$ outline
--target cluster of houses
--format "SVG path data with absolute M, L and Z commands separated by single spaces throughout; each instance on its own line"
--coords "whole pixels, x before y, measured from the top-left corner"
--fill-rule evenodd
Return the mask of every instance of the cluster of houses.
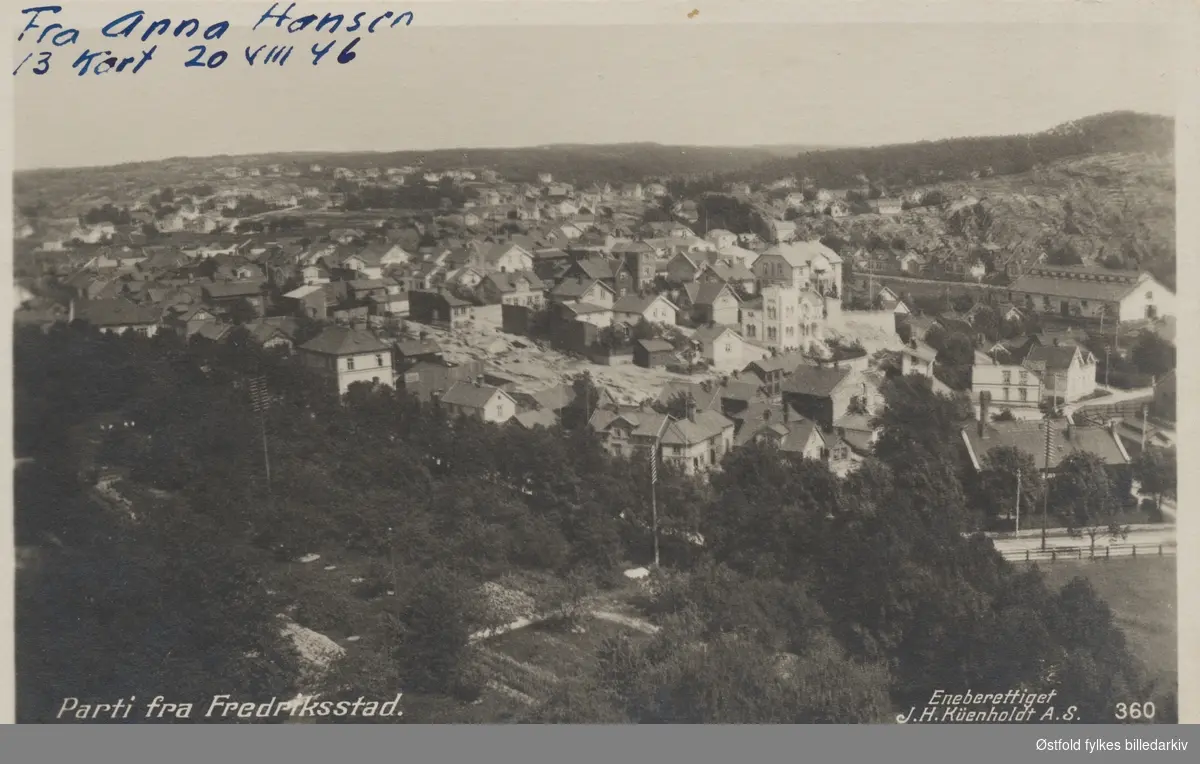
M 629 406 L 605 395 L 587 422 L 614 456 L 654 449 L 691 474 L 711 469 L 731 449 L 763 441 L 840 469 L 870 451 L 881 378 L 864 357 L 832 359 L 825 339 L 842 320 L 843 260 L 819 241 L 797 241 L 795 222 L 770 220 L 770 241 L 721 229 L 695 231 L 695 204 L 677 203 L 674 221 L 640 223 L 634 215 L 598 215 L 605 206 L 654 201 L 668 195 L 663 183 L 573 186 L 542 172 L 535 183 L 505 183 L 493 171 L 273 166 L 219 168 L 221 179 L 312 177 L 391 185 L 452 182 L 476 190 L 462 209 L 453 211 L 461 235 L 436 237 L 437 244 L 416 244 L 410 230 L 363 224 L 300 237 L 213 234 L 213 214 L 189 199 L 178 200 L 164 240 L 144 242 L 106 223 L 71 232 L 79 246 L 44 240 L 38 253 L 46 271 L 59 275 L 66 306 L 41 306 L 33 293 L 18 295 L 26 320 L 83 320 L 106 332 L 151 336 L 164 331 L 221 342 L 240 324 L 263 347 L 287 349 L 341 395 L 357 382 L 395 386 L 455 413 L 528 428 L 553 425 L 574 394 L 566 384 L 529 394 L 479 362 L 452 363 L 430 338 L 385 340 L 364 327 L 393 316 L 452 331 L 466 328 L 488 310 L 510 334 L 542 334 L 556 347 L 593 357 L 614 330 L 628 341 L 605 350 L 605 362 L 657 367 L 696 357 L 716 379 L 665 385 L 655 405 Z M 970 388 L 979 405 L 979 425 L 964 431 L 964 443 L 977 467 L 994 444 L 1027 444 L 1029 422 L 990 421 L 989 410 L 1035 411 L 1046 399 L 1072 404 L 1094 395 L 1096 359 L 1084 348 L 1030 337 L 995 344 L 976 353 Z M 1105 321 L 1153 320 L 1174 315 L 1174 295 L 1146 273 L 1038 266 L 1025 272 L 1008 287 L 1002 319 L 1041 314 Z M 1063 442 L 1101 455 L 1109 463 L 1129 463 L 1129 454 L 1116 427 L 1067 421 L 1060 427 Z M 916 340 L 900 352 L 900 371 L 933 377 L 937 352 Z M 299 181 L 266 200 L 277 206 L 333 199 L 325 191 Z M 822 192 L 784 197 L 785 207 L 822 205 L 821 214 L 841 215 L 844 201 Z M 971 313 L 937 318 L 947 331 L 973 333 Z M 331 323 L 312 339 L 295 341 L 304 320 Z M 908 199 L 874 199 L 877 214 L 895 214 Z M 886 287 L 878 292 L 886 310 L 909 311 Z M 1174 407 L 1173 377 L 1163 382 L 1161 410 Z M 923 266 L 911 252 L 899 264 L 902 271 Z M 661 412 L 682 399 L 685 408 L 674 417 Z M 238 195 L 218 191 L 230 204 Z

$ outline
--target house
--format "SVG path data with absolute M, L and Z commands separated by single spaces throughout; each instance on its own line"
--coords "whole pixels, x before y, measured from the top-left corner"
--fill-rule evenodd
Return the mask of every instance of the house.
M 501 389 L 472 380 L 457 382 L 439 396 L 438 403 L 451 415 L 474 417 L 482 421 L 499 424 L 507 421 L 516 415 L 517 404 L 510 395 Z
M 645 196 L 643 186 L 639 183 L 628 183 L 621 186 L 619 194 L 621 198 L 635 200 L 644 200 Z
M 901 360 L 901 375 L 917 374 L 932 379 L 937 351 L 925 343 L 915 339 L 900 350 Z
M 409 290 L 409 313 L 412 320 L 421 323 L 430 324 L 446 328 L 455 329 L 473 318 L 473 305 L 443 290 L 435 291 Z
M 444 352 L 437 342 L 424 338 L 396 341 L 393 353 L 396 360 L 396 367 L 400 372 L 420 362 L 437 362 L 443 359 Z
M 646 223 L 642 227 L 642 232 L 648 238 L 677 238 L 694 237 L 695 235 L 691 228 L 681 223 L 673 221 L 658 221 Z
M 717 411 L 697 409 L 693 406 L 684 419 L 671 419 L 660 440 L 661 456 L 664 464 L 680 465 L 686 474 L 695 474 L 706 471 L 720 464 L 721 459 L 732 449 L 735 423 Z
M 871 425 L 872 417 L 868 415 L 858 414 L 847 414 L 835 420 L 834 425 L 834 430 L 843 444 L 856 453 L 865 456 L 870 453 L 878 437 L 879 431 Z
M 315 284 L 302 286 L 284 294 L 285 305 L 289 306 L 293 314 L 313 318 L 322 319 L 327 317 L 328 297 L 324 285 Z
M 871 204 L 872 208 L 879 214 L 892 215 L 900 213 L 903 208 L 903 203 L 901 199 L 893 198 L 881 198 L 874 200 Z
M 519 305 L 537 308 L 542 307 L 545 301 L 544 286 L 540 278 L 533 271 L 520 271 L 516 272 L 491 272 L 480 282 L 477 292 L 485 304 L 500 304 Z
M 985 468 L 985 458 L 991 450 L 1001 447 L 1012 447 L 1028 455 L 1041 472 L 1053 474 L 1066 456 L 1081 452 L 1093 453 L 1109 468 L 1117 469 L 1126 468 L 1130 462 L 1130 458 L 1113 425 L 1091 426 L 1076 425 L 1069 419 L 1027 421 L 1029 420 L 989 421 L 986 410 L 978 422 L 962 429 L 962 438 L 974 470 L 981 471 Z M 1050 426 L 1052 447 L 1047 461 L 1046 448 L 1046 426 Z
M 971 387 L 973 400 L 979 400 L 982 393 L 987 392 L 997 410 L 1010 409 L 1037 410 L 1044 396 L 1042 375 L 1019 364 L 1012 364 L 994 360 L 985 363 L 985 358 L 977 358 L 977 362 L 971 366 Z
M 827 463 L 830 457 L 829 441 L 836 440 L 832 435 L 826 435 L 817 424 L 803 417 L 790 406 L 785 404 L 755 407 L 740 423 L 735 436 L 734 448 L 756 443 L 770 443 L 783 452 L 796 454 L 806 459 Z
M 448 272 L 445 279 L 445 284 L 460 286 L 468 290 L 472 290 L 478 287 L 482 283 L 486 272 L 469 266 L 466 266 L 455 270 Z
M 742 336 L 753 342 L 760 343 L 769 349 L 783 351 L 807 347 L 823 339 L 826 321 L 824 298 L 810 290 L 778 285 L 769 285 L 762 288 L 758 296 L 742 302 L 739 318 Z
M 699 327 L 690 339 L 699 345 L 700 354 L 715 372 L 736 372 L 742 370 L 751 362 L 764 360 L 770 357 L 770 352 L 765 348 L 749 343 L 731 327 L 714 324 Z
M 485 252 L 483 265 L 486 270 L 504 272 L 533 271 L 535 259 L 531 252 L 513 241 L 502 242 L 498 243 Z
M 161 309 L 156 305 L 139 305 L 122 298 L 106 299 L 71 301 L 69 309 L 68 321 L 79 320 L 97 328 L 100 332 L 108 334 L 123 334 L 130 332 L 147 337 L 156 335 L 161 325 Z
M 201 305 L 185 306 L 169 312 L 164 318 L 164 324 L 173 329 L 179 334 L 186 338 L 197 332 L 202 325 L 217 322 L 218 318 L 214 312 Z
M 748 363 L 738 378 L 752 379 L 758 383 L 764 396 L 771 398 L 781 395 L 783 383 L 796 367 L 807 362 L 805 356 L 798 352 L 782 353 Z
M 651 368 L 669 365 L 675 358 L 674 347 L 668 341 L 657 339 L 643 339 L 636 342 L 633 349 L 634 363 L 644 368 Z
M 838 218 L 843 218 L 848 217 L 851 213 L 851 208 L 843 201 L 839 200 L 835 200 L 826 207 L 827 212 L 831 217 Z
M 556 304 L 554 315 L 558 318 L 563 320 L 580 322 L 591 325 L 597 328 L 604 328 L 613 324 L 613 312 L 611 307 L 587 302 L 563 302 Z
M 717 254 L 720 260 L 730 263 L 737 263 L 749 269 L 751 269 L 755 260 L 759 257 L 759 253 L 735 244 L 717 248 Z
M 1169 421 L 1174 422 L 1176 418 L 1176 372 L 1172 370 L 1155 382 L 1153 398 L 1152 412 L 1155 417 Z
M 549 292 L 549 297 L 551 301 L 562 303 L 587 303 L 611 309 L 615 301 L 615 294 L 613 289 L 598 279 L 565 278 Z
M 725 229 L 711 229 L 706 233 L 704 238 L 711 243 L 718 251 L 724 248 L 735 247 L 737 243 L 737 235 Z
M 925 257 L 914 252 L 910 251 L 900 256 L 898 261 L 901 272 L 913 274 L 919 274 L 927 262 Z
M 682 292 L 682 301 L 689 310 L 691 319 L 694 323 L 703 324 L 737 325 L 739 321 L 741 301 L 732 287 L 725 282 L 715 281 L 711 282 L 686 284 Z
M 769 227 L 772 238 L 775 243 L 785 243 L 793 241 L 796 236 L 796 225 L 794 221 L 772 220 L 769 223 Z
M 703 472 L 718 464 L 733 445 L 734 423 L 717 411 L 692 409 L 687 417 L 678 419 L 646 409 L 608 405 L 598 408 L 589 421 L 589 426 L 599 435 L 606 450 L 612 455 L 643 458 L 657 449 L 663 464 L 676 464 L 689 474 Z
M 738 261 L 717 260 L 701 273 L 700 281 L 720 282 L 728 284 L 746 294 L 753 294 L 756 290 L 756 276 L 748 267 Z
M 1030 348 L 1022 365 L 1026 369 L 1036 373 L 1042 379 L 1042 392 L 1044 397 L 1055 399 L 1065 403 L 1073 403 L 1093 393 L 1096 388 L 1096 357 L 1085 348 L 1073 345 L 1038 345 Z
M 532 430 L 536 428 L 549 428 L 555 426 L 558 422 L 559 418 L 557 414 L 553 411 L 545 409 L 538 409 L 523 411 L 515 415 L 510 421 L 515 423 L 525 430 Z
M 265 309 L 264 284 L 260 281 L 246 281 L 244 282 L 216 283 L 205 285 L 202 291 L 205 301 L 213 308 L 227 312 L 236 304 L 244 302 L 250 305 L 257 316 L 264 315 Z
M 392 351 L 390 347 L 371 333 L 361 330 L 343 327 L 329 327 L 319 335 L 298 348 L 301 362 L 331 382 L 340 395 L 345 395 L 351 385 L 358 382 L 364 382 L 391 386 L 394 380 Z
M 462 363 L 450 362 L 440 359 L 418 361 L 397 375 L 396 380 L 397 389 L 426 403 L 433 401 L 456 383 L 478 381 L 484 373 L 482 361 L 470 361 Z
M 878 389 L 866 375 L 856 373 L 846 367 L 799 365 L 782 384 L 781 389 L 784 402 L 791 405 L 800 414 L 826 428 L 832 428 L 834 421 L 849 413 L 870 413 L 875 407 L 879 397 Z
M 293 346 L 293 339 L 291 334 L 280 324 L 263 320 L 256 320 L 246 324 L 245 327 L 249 333 L 250 339 L 264 349 L 273 350 L 290 350 Z
M 652 295 L 644 297 L 636 295 L 625 295 L 614 302 L 612 307 L 615 321 L 622 322 L 632 325 L 639 323 L 643 319 L 651 323 L 675 325 L 679 308 L 663 295 Z
M 628 241 L 614 244 L 611 250 L 613 256 L 623 261 L 626 270 L 631 276 L 631 291 L 641 292 L 647 289 L 654 283 L 657 268 L 655 250 L 643 241 Z
M 1018 276 L 1008 288 L 1008 300 L 1028 311 L 1070 317 L 1125 321 L 1143 320 L 1176 315 L 1175 295 L 1147 272 L 1119 271 L 1083 266 L 1049 266 L 1039 265 Z
M 754 261 L 752 269 L 760 285 L 773 284 L 802 288 L 810 288 L 821 294 L 836 297 L 842 294 L 842 258 L 830 248 L 816 240 L 775 245 L 765 251 Z

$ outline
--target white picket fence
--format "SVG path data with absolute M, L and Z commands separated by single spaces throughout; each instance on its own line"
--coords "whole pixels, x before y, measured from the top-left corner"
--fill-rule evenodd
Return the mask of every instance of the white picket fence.
M 1040 562 L 1060 562 L 1084 560 L 1103 560 L 1124 557 L 1158 557 L 1175 556 L 1177 552 L 1176 542 L 1152 544 L 1123 544 L 1097 545 L 1094 551 L 1089 545 L 1073 547 L 1055 547 L 1042 550 L 1013 550 L 1001 552 L 1005 559 L 1011 561 Z

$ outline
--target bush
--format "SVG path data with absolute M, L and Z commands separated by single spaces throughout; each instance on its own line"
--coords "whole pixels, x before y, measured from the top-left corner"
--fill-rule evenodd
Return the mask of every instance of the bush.
M 1147 518 L 1150 523 L 1160 523 L 1164 522 L 1164 516 L 1160 508 L 1155 500 L 1150 498 L 1143 498 L 1140 503 L 1140 508 Z

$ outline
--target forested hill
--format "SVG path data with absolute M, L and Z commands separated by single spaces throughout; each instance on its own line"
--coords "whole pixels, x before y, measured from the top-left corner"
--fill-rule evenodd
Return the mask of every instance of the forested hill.
M 976 176 L 1016 174 L 1060 159 L 1098 153 L 1127 152 L 1161 153 L 1171 151 L 1174 144 L 1174 118 L 1126 111 L 1089 116 L 1036 134 L 988 137 L 970 137 L 863 148 L 843 148 L 806 152 L 791 158 L 770 160 L 748 169 L 727 174 L 722 180 L 763 183 L 791 175 L 825 188 L 855 188 L 868 184 L 901 187 L 963 179 Z

